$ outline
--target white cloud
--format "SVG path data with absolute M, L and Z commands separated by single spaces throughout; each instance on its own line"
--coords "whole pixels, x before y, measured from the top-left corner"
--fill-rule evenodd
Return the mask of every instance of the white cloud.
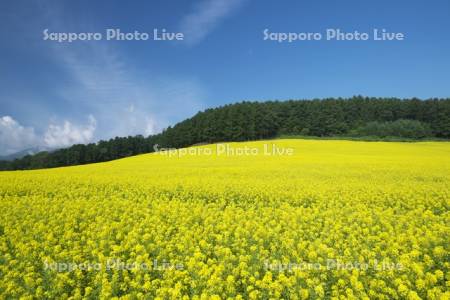
M 47 129 L 43 135 L 36 134 L 36 133 L 33 127 L 24 127 L 17 121 L 10 116 L 6 116 L 0 117 L 0 155 L 8 155 L 28 148 L 32 148 L 36 147 L 41 148 L 55 148 L 66 147 L 75 144 L 84 144 L 92 141 L 94 137 L 94 133 L 96 128 L 96 121 L 94 117 L 89 115 L 87 124 L 83 125 L 77 125 L 65 120 L 60 125 L 52 123 L 48 125 Z
M 34 128 L 30 127 L 25 127 L 21 125 L 15 120 L 10 116 L 4 116 L 0 118 L 0 154 L 5 155 L 20 151 L 29 148 L 39 145 L 39 139 L 35 133 Z
M 211 32 L 227 17 L 241 7 L 246 0 L 204 0 L 196 5 L 194 11 L 184 17 L 181 21 L 181 29 L 185 36 L 185 41 L 192 45 L 199 42 Z
M 54 124 L 50 124 L 44 136 L 44 144 L 50 148 L 66 147 L 75 144 L 85 144 L 93 140 L 94 134 L 96 127 L 96 121 L 93 116 L 89 116 L 88 124 L 83 126 L 75 125 L 68 121 L 64 121 L 62 125 Z
M 21 151 L 30 148 L 51 149 L 71 146 L 74 144 L 85 144 L 93 141 L 96 128 L 96 119 L 90 115 L 86 124 L 82 125 L 75 124 L 65 119 L 61 124 L 50 123 L 47 127 L 46 131 L 42 134 L 37 134 L 34 128 L 22 126 L 20 123 L 10 116 L 6 116 L 0 117 L 0 155 L 6 155 Z

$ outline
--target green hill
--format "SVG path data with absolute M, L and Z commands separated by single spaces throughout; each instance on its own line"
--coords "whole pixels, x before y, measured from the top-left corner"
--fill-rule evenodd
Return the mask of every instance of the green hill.
M 411 139 L 435 138 L 450 139 L 450 99 L 435 99 L 423 100 L 417 99 L 371 98 L 358 96 L 348 99 L 297 100 L 258 102 L 242 102 L 205 110 L 155 135 L 149 136 L 119 137 L 86 145 L 77 145 L 51 152 L 42 152 L 9 162 L 0 162 L 0 169 L 6 170 L 43 168 L 101 162 L 154 151 L 159 148 L 178 148 L 201 143 L 254 140 L 271 138 L 283 135 L 294 135 L 327 137 L 354 136 L 352 137 L 369 136 L 376 138 L 395 137 Z

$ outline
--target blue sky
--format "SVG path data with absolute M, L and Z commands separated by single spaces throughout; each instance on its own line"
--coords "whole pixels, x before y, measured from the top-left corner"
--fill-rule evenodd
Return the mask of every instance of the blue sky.
M 34 146 L 61 147 L 76 143 L 84 143 L 117 136 L 154 133 L 203 109 L 244 100 L 278 100 L 333 97 L 348 97 L 355 95 L 398 97 L 448 97 L 450 86 L 450 4 L 448 0 L 425 1 L 421 0 L 375 1 L 345 0 L 311 1 L 297 0 L 271 1 L 242 0 L 156 1 L 67 1 L 5 0 L 0 3 L 0 156 Z M 184 41 L 80 41 L 61 43 L 43 40 L 43 31 L 46 27 L 51 32 L 104 32 L 108 28 L 118 28 L 124 32 L 152 32 L 154 28 L 185 33 Z M 323 32 L 328 28 L 338 28 L 346 32 L 371 32 L 375 28 L 404 33 L 405 41 L 300 41 L 289 43 L 263 40 L 265 28 L 273 32 Z

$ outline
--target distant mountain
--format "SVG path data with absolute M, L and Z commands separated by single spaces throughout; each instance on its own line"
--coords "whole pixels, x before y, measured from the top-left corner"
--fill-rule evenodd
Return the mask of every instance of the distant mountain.
M 1 156 L 0 155 L 0 160 L 7 161 L 12 161 L 16 159 L 19 159 L 27 155 L 33 155 L 40 152 L 45 151 L 50 151 L 55 150 L 45 147 L 34 147 L 26 149 L 7 155 Z

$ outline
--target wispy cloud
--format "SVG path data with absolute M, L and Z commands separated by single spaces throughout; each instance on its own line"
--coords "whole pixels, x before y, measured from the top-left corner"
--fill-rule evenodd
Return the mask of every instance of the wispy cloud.
M 194 10 L 183 18 L 181 21 L 181 29 L 185 36 L 185 41 L 191 45 L 198 43 L 202 40 L 218 26 L 222 21 L 242 7 L 247 0 L 204 0 L 194 6 Z
M 139 72 L 132 69 L 113 47 L 106 43 L 86 43 L 68 46 L 58 44 L 54 45 L 54 59 L 59 60 L 73 80 L 69 85 L 62 86 L 59 90 L 59 96 L 74 107 L 78 107 L 82 112 L 94 115 L 98 122 L 98 138 L 107 138 L 115 136 L 121 136 L 141 134 L 154 134 L 176 121 L 183 119 L 203 108 L 204 89 L 196 80 L 181 78 L 170 78 L 145 72 Z
M 94 139 L 106 139 L 111 137 L 141 134 L 147 135 L 156 133 L 174 122 L 181 120 L 204 108 L 205 89 L 197 80 L 173 75 L 169 77 L 141 68 L 141 63 L 134 61 L 132 57 L 124 56 L 116 44 L 105 41 L 66 44 L 54 43 L 49 44 L 52 60 L 64 70 L 71 80 L 54 88 L 61 100 L 78 111 L 81 117 L 90 114 L 94 116 L 97 122 L 96 133 Z M 45 11 L 53 28 L 65 28 L 66 25 L 58 6 L 53 6 Z M 94 26 L 90 20 L 83 20 L 80 30 L 90 32 Z

